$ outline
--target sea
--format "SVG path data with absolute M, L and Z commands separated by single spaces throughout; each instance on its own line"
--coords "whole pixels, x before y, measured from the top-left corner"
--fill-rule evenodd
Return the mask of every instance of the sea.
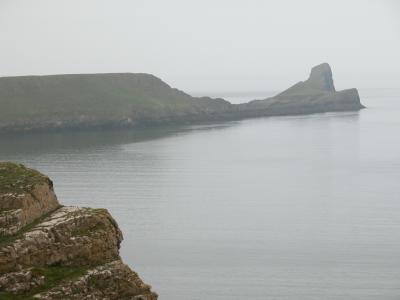
M 52 179 L 60 202 L 66 205 L 108 208 L 125 234 L 120 250 L 123 260 L 141 276 L 164 300 L 216 299 L 339 300 L 400 300 L 400 89 L 359 89 L 361 101 L 367 108 L 357 112 L 341 112 L 296 116 L 269 117 L 226 122 L 141 129 L 30 134 L 0 136 L 0 160 L 19 162 L 48 174 Z M 264 98 L 272 93 L 227 93 L 217 94 L 236 103 L 253 98 Z

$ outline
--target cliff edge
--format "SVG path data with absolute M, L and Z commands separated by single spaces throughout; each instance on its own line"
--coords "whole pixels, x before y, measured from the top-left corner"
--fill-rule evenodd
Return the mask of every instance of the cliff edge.
M 0 162 L 0 299 L 111 299 L 156 300 L 158 295 L 151 291 L 151 287 L 143 282 L 136 273 L 123 263 L 119 255 L 119 249 L 122 238 L 122 234 L 117 224 L 107 210 L 87 208 L 60 206 L 54 191 L 52 181 L 46 176 L 39 172 L 14 163 Z

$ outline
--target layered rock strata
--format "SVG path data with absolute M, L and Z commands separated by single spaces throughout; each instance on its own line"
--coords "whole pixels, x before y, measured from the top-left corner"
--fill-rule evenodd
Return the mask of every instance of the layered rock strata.
M 151 291 L 151 287 L 143 282 L 136 273 L 121 261 L 119 250 L 122 234 L 116 222 L 105 209 L 98 209 L 60 206 L 53 190 L 53 184 L 47 176 L 18 164 L 0 162 L 0 280 L 0 299 L 117 299 L 156 300 L 158 295 Z

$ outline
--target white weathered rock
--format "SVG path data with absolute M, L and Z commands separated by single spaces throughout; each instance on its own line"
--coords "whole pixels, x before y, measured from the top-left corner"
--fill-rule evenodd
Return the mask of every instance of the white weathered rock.
M 36 171 L 17 164 L 5 163 L 0 163 L 0 183 L 6 184 L 10 184 L 10 186 L 3 187 L 0 191 L 0 236 L 12 235 L 16 233 L 26 225 L 43 216 L 53 211 L 60 206 L 53 189 L 53 183 L 48 177 Z M 21 178 L 17 183 L 11 184 L 7 181 L 7 177 L 12 175 L 16 177 L 20 176 Z M 3 190 L 9 190 L 9 192 L 1 192 Z
M 105 299 L 121 299 L 144 300 L 156 300 L 158 295 L 151 291 L 151 287 L 143 282 L 137 274 L 119 260 L 117 260 L 100 266 L 90 270 L 86 273 L 88 274 L 74 280 L 68 281 L 53 288 L 45 292 L 35 295 L 34 298 L 46 300 L 59 299 Z
M 0 274 L 14 270 L 17 266 L 24 267 L 37 267 L 55 265 L 65 265 L 76 266 L 93 265 L 117 259 L 119 258 L 119 246 L 122 239 L 122 234 L 111 216 L 106 210 L 98 209 L 71 207 L 62 207 L 46 218 L 40 223 L 12 242 L 0 247 Z
M 19 165 L 0 162 L 0 299 L 4 296 L 10 298 L 17 295 L 28 298 L 47 299 L 105 299 L 157 300 L 157 295 L 130 268 L 122 263 L 119 254 L 119 247 L 122 240 L 122 234 L 117 224 L 107 210 L 76 207 L 59 207 L 50 179 L 39 173 Z

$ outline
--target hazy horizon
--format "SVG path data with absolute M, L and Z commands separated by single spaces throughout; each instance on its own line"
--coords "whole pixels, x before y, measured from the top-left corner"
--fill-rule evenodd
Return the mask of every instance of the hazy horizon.
M 399 191 L 400 165 L 400 0 L 202 0 L 0 0 L 0 299 L 105 299 L 320 300 L 400 300 L 400 211 Z
M 214 1 L 206 0 L 201 2 L 174 0 L 167 3 L 154 1 L 100 1 L 0 0 L 0 33 L 2 37 L 2 49 L 0 59 L 0 76 L 41 75 L 83 73 L 152 73 L 172 86 L 188 92 L 217 91 L 278 91 L 307 78 L 311 67 L 325 61 L 331 65 L 337 89 L 354 88 L 400 88 L 400 38 L 400 5 L 395 1 L 338 1 L 333 2 L 311 0 L 299 2 L 289 1 Z

